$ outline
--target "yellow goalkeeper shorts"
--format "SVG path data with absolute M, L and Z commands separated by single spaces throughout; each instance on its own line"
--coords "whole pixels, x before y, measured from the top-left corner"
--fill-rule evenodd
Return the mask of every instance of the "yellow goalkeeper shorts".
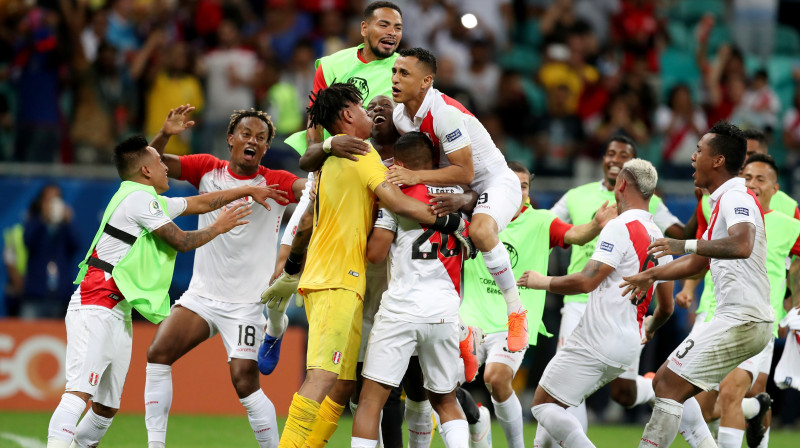
M 363 299 L 354 291 L 343 289 L 327 289 L 325 290 L 305 290 L 305 305 L 309 326 L 307 356 L 307 369 L 320 369 L 336 373 L 341 380 L 355 380 L 361 337 L 363 305 Z

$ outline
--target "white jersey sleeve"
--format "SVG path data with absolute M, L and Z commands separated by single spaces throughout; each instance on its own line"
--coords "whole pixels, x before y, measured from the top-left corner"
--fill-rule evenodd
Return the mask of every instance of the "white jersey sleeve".
M 151 232 L 172 221 L 171 216 L 165 213 L 158 200 L 146 192 L 142 191 L 135 191 L 123 200 L 128 217 L 137 225 Z M 176 210 L 180 209 L 179 215 L 186 209 L 186 200 L 182 198 L 177 198 L 183 201 L 182 209 L 179 201 L 171 201 L 167 197 L 168 201 L 168 209 L 173 212 L 173 208 Z M 137 236 L 139 232 L 128 232 Z
M 280 244 L 291 246 L 299 224 L 302 217 L 310 204 L 310 193 L 311 187 L 314 181 L 314 172 L 308 174 L 308 177 L 301 197 L 283 233 Z
M 448 105 L 442 108 L 435 116 L 433 122 L 434 131 L 440 142 L 443 153 L 448 154 L 465 147 L 471 144 L 470 136 L 464 118 L 464 114 L 456 108 Z
M 555 204 L 550 210 L 554 214 L 565 223 L 571 223 L 571 219 L 567 205 L 567 194 L 565 193 Z
M 756 219 L 761 219 L 760 212 L 756 207 L 754 202 L 747 193 L 743 193 L 739 191 L 732 190 L 723 195 L 720 199 L 718 219 L 722 219 L 727 229 L 737 224 L 744 222 L 750 223 L 756 225 Z
M 166 200 L 167 204 L 169 218 L 174 219 L 182 215 L 186 209 L 188 205 L 186 198 L 181 197 L 177 198 L 167 197 L 161 196 Z
M 673 225 L 678 224 L 682 224 L 680 220 L 675 216 L 673 215 L 662 201 L 658 205 L 655 211 L 654 217 L 654 221 L 661 231 L 664 232 Z
M 598 261 L 615 269 L 620 265 L 628 253 L 631 245 L 628 235 L 628 231 L 624 227 L 621 221 L 612 220 L 604 227 L 599 235 L 595 249 L 591 259 Z
M 397 217 L 390 210 L 385 208 L 378 209 L 378 215 L 374 227 L 385 229 L 396 233 L 398 228 L 397 221 Z

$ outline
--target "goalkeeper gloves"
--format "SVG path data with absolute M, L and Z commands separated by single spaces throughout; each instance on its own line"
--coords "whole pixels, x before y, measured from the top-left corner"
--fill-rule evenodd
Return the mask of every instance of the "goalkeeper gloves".
M 284 271 L 261 295 L 261 302 L 267 305 L 268 308 L 273 309 L 277 308 L 281 312 L 285 311 L 289 300 L 292 294 L 296 293 L 300 277 L 298 274 L 292 275 L 288 274 Z M 302 306 L 302 296 L 298 294 L 298 306 Z
M 476 257 L 477 251 L 469 235 L 468 226 L 469 228 L 469 222 L 463 219 L 459 213 L 451 213 L 445 216 L 437 218 L 431 228 L 442 233 L 453 235 L 459 242 L 462 248 L 463 253 L 468 260 Z

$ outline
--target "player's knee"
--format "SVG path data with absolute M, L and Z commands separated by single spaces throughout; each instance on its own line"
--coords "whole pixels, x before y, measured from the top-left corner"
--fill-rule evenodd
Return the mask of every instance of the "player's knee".
M 153 364 L 171 365 L 174 361 L 172 356 L 168 349 L 159 345 L 154 343 L 148 348 L 147 353 L 147 362 Z
M 726 408 L 732 406 L 740 406 L 740 403 L 746 393 L 746 389 L 741 385 L 734 382 L 729 382 L 720 384 L 720 390 L 718 399 L 722 408 Z
M 484 373 L 484 381 L 487 388 L 494 397 L 501 396 L 507 396 L 509 391 L 512 390 L 511 377 L 503 372 L 496 369 L 486 369 Z
M 635 381 L 616 381 L 611 383 L 610 390 L 610 395 L 613 400 L 622 406 L 628 408 L 633 406 L 636 401 L 636 385 Z
M 105 418 L 113 418 L 119 409 L 106 406 L 96 402 L 93 402 L 92 407 L 93 412 L 98 415 Z
M 256 363 L 252 361 L 248 362 L 233 362 L 233 359 L 230 367 L 232 383 L 239 398 L 244 398 L 250 395 L 260 388 L 258 372 Z

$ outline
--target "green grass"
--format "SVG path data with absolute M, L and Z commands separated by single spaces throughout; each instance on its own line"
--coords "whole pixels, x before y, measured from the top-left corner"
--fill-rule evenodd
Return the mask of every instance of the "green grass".
M 246 417 L 176 415 L 170 417 L 167 443 L 170 448 L 192 447 L 196 448 L 257 446 Z M 44 447 L 50 413 L 32 412 L 16 412 L 0 411 L 0 447 L 13 448 L 19 446 L 2 435 L 11 434 L 39 439 Z M 108 448 L 146 447 L 146 434 L 143 415 L 125 414 L 116 417 L 101 446 Z M 643 426 L 594 425 L 589 428 L 589 436 L 598 448 L 627 447 L 637 446 Z M 770 438 L 770 448 L 783 448 L 798 447 L 797 442 L 800 438 L 800 431 L 772 431 Z M 346 415 L 340 422 L 340 428 L 334 436 L 328 446 L 332 448 L 349 447 L 352 419 Z M 501 428 L 495 422 L 492 429 L 494 447 L 505 447 L 506 443 Z M 527 446 L 531 446 L 535 431 L 535 424 L 525 424 L 525 440 Z M 440 448 L 444 446 L 438 433 L 434 438 L 432 447 Z M 686 443 L 679 437 L 672 447 L 688 447 Z M 283 427 L 284 420 L 280 419 L 279 426 Z

